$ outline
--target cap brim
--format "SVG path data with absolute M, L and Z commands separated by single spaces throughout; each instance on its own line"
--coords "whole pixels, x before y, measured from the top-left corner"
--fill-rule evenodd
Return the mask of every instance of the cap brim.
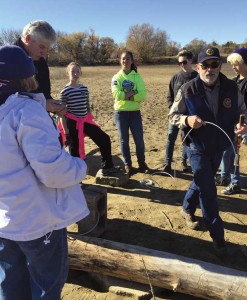
M 199 62 L 197 63 L 201 63 L 207 60 L 214 59 L 220 60 L 220 58 L 215 56 L 209 56 L 211 57 L 206 57 Z

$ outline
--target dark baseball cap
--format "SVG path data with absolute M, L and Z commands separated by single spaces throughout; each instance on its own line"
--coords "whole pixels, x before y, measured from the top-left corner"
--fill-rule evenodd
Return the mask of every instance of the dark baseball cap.
M 221 58 L 218 48 L 214 47 L 207 46 L 209 47 L 205 47 L 199 52 L 198 57 L 198 63 L 202 63 L 203 62 L 210 59 L 221 59 Z
M 0 47 L 0 78 L 9 80 L 14 79 L 24 79 L 33 76 L 35 73 L 35 68 L 31 57 L 29 57 L 23 49 L 17 46 L 13 45 L 8 45 Z

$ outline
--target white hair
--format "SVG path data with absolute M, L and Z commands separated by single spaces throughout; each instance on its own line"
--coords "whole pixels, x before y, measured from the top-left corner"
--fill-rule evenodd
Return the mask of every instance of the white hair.
M 233 65 L 239 65 L 244 64 L 244 61 L 242 57 L 239 53 L 234 53 L 230 54 L 227 58 L 227 62 Z
M 48 22 L 41 20 L 37 20 L 31 22 L 24 27 L 21 35 L 21 39 L 24 40 L 28 34 L 32 40 L 35 41 L 47 41 L 52 45 L 54 45 L 56 42 L 56 33 L 52 27 Z

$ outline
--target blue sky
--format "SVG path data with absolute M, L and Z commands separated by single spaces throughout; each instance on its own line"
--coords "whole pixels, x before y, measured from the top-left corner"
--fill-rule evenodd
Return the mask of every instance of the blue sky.
M 201 39 L 207 42 L 215 41 L 220 44 L 230 41 L 241 43 L 247 40 L 247 0 L 241 0 L 236 1 L 224 0 L 123 0 L 121 1 L 115 0 L 22 0 L 10 0 L 6 1 L 1 1 L 0 12 L 0 29 L 22 29 L 25 25 L 31 21 L 40 19 L 48 21 L 56 31 L 61 31 L 65 33 L 84 32 L 92 28 L 98 36 L 103 37 L 107 36 L 113 38 L 116 43 L 125 42 L 130 26 L 138 24 L 148 23 L 157 29 L 166 31 L 170 40 L 180 43 L 182 47 L 195 38 Z

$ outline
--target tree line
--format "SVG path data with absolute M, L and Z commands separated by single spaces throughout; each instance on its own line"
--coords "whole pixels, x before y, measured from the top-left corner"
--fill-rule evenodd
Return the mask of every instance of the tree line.
M 176 55 L 181 49 L 181 44 L 170 40 L 166 31 L 158 29 L 147 23 L 130 26 L 125 42 L 117 44 L 111 37 L 99 37 L 92 28 L 85 32 L 77 32 L 69 34 L 61 32 L 57 32 L 57 43 L 55 47 L 50 50 L 49 57 L 49 64 L 55 66 L 63 66 L 72 61 L 76 61 L 82 65 L 97 65 L 114 64 L 118 63 L 118 59 L 121 52 L 125 49 L 132 51 L 136 59 L 140 63 L 171 63 L 176 61 Z M 231 53 L 236 49 L 240 47 L 247 47 L 247 40 L 240 44 L 230 41 L 220 45 L 215 41 L 211 41 L 210 45 L 215 46 L 219 48 L 222 56 L 226 56 Z M 0 45 L 13 44 L 21 34 L 21 30 L 5 29 L 1 29 L 0 36 Z M 197 55 L 202 47 L 208 44 L 202 39 L 195 38 L 183 47 L 192 51 L 196 59 Z

